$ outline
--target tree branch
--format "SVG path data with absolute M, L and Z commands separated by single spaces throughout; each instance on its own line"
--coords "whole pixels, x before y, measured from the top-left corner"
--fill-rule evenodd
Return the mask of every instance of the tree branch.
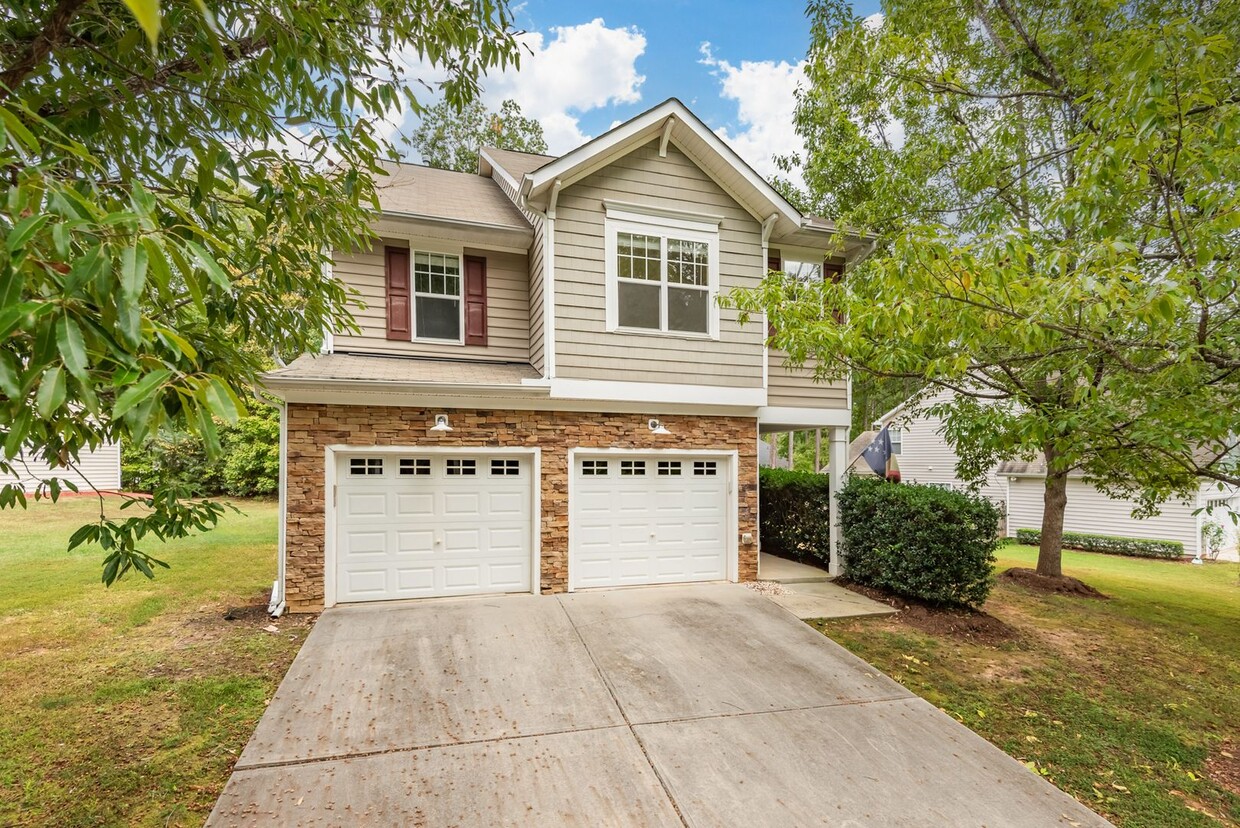
M 24 49 L 9 66 L 0 73 L 0 102 L 6 100 L 34 69 L 47 59 L 53 50 L 68 38 L 70 24 L 87 0 L 60 0 L 45 22 L 40 32 L 26 44 Z

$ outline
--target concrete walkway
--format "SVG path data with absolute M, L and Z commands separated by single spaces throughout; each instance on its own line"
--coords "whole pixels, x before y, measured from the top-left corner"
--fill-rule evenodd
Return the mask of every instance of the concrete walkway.
M 289 825 L 790 826 L 1106 826 L 1104 820 L 947 716 L 752 591 L 738 585 L 716 584 L 587 592 L 568 595 L 436 600 L 329 610 L 319 620 L 269 706 L 208 821 L 208 825 Z
M 803 620 L 813 619 L 892 615 L 898 612 L 894 608 L 832 583 L 832 577 L 824 569 L 762 553 L 759 560 L 759 579 L 779 582 L 785 589 L 784 594 L 767 594 L 768 598 Z

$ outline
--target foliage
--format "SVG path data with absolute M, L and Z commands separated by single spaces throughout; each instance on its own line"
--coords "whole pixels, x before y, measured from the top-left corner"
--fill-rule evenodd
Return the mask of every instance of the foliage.
M 988 499 L 932 486 L 890 483 L 877 478 L 853 477 L 839 494 L 839 514 L 843 540 L 843 573 L 855 582 L 939 605 L 977 607 L 984 603 L 991 588 L 1000 512 Z
M 328 6 L 237 0 L 214 5 L 127 0 L 141 27 L 116 4 L 36 0 L 13 7 L 0 23 L 0 169 L 4 196 L 0 214 L 0 473 L 24 447 L 59 470 L 74 468 L 82 451 L 105 442 L 138 443 L 163 428 L 197 434 L 210 456 L 220 452 L 219 422 L 236 421 L 269 354 L 301 353 L 324 327 L 349 328 L 346 291 L 323 266 L 330 249 L 350 247 L 368 231 L 381 159 L 394 153 L 384 136 L 402 108 L 420 108 L 407 67 L 415 60 L 444 70 L 443 97 L 459 107 L 477 94 L 479 74 L 518 57 L 505 0 L 336 2 Z M 103 515 L 71 541 L 97 540 L 110 557 L 104 580 L 151 567 L 141 542 L 209 528 L 220 516 L 219 504 L 186 499 L 184 490 L 168 486 L 122 521 Z M 21 489 L 0 488 L 0 508 L 27 504 Z M 53 476 L 38 491 L 54 498 L 68 485 Z
M 764 311 L 777 332 L 772 343 L 798 361 L 815 358 L 824 377 L 851 372 L 928 383 L 927 396 L 945 388 L 960 392 L 939 410 L 967 480 L 1002 460 L 1041 456 L 1055 488 L 1074 470 L 1109 494 L 1142 498 L 1146 506 L 1196 490 L 1199 474 L 1234 483 L 1238 477 L 1234 409 L 1240 394 L 1240 273 L 1232 259 L 1240 244 L 1240 75 L 1240 4 L 1195 2 L 1079 3 L 1074 0 L 912 0 L 887 4 L 882 22 L 860 20 L 844 0 L 817 0 L 809 6 L 814 35 L 795 121 L 807 153 L 783 162 L 799 168 L 807 185 L 802 202 L 849 227 L 878 233 L 884 244 L 842 283 L 795 291 L 778 275 L 730 300 L 747 312 Z M 1047 509 L 1040 571 L 1057 575 L 1062 501 Z M 844 310 L 848 324 L 836 324 L 823 307 Z
M 759 469 L 759 537 L 763 552 L 785 558 L 828 565 L 830 560 L 829 501 L 828 476 L 809 472 L 764 467 Z
M 533 153 L 545 153 L 547 148 L 541 124 L 535 119 L 523 116 L 517 103 L 510 99 L 502 102 L 498 112 L 489 112 L 481 101 L 474 100 L 459 108 L 446 100 L 426 110 L 410 139 L 412 146 L 418 150 L 424 162 L 433 167 L 473 173 L 478 171 L 478 152 L 482 146 Z
M 271 496 L 278 492 L 279 474 L 279 411 L 271 406 L 261 406 L 231 424 L 223 424 L 218 428 L 222 451 L 217 455 L 209 455 L 201 438 L 194 433 L 164 429 L 136 445 L 125 445 L 122 451 L 122 484 L 126 491 L 147 492 L 173 486 L 189 491 L 194 496 L 228 495 L 235 497 Z
M 1184 547 L 1181 541 L 1141 538 L 1132 538 L 1071 532 L 1063 532 L 1063 547 L 1092 552 L 1151 558 L 1178 559 L 1184 555 Z M 1038 546 L 1040 540 L 1040 531 L 1019 527 L 1016 531 L 1016 539 L 1018 543 Z

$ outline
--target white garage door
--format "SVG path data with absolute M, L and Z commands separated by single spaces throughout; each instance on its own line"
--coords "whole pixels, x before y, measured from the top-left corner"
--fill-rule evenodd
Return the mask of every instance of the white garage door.
M 531 498 L 533 473 L 530 456 L 411 453 L 407 455 L 354 454 L 339 456 L 337 470 L 335 528 L 336 601 L 353 602 L 531 590 Z
M 641 455 L 586 456 L 574 458 L 571 523 L 570 583 L 576 588 L 720 580 L 726 579 L 728 516 L 728 461 L 715 457 Z

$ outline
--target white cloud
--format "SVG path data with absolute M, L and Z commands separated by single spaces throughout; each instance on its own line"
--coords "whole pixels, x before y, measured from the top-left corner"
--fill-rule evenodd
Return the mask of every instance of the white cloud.
M 738 128 L 734 132 L 722 127 L 715 131 L 724 140 L 761 175 L 768 178 L 779 173 L 772 156 L 803 152 L 803 143 L 795 131 L 793 119 L 796 103 L 795 92 L 805 81 L 805 62 L 791 63 L 784 61 L 742 61 L 739 66 L 714 56 L 709 43 L 703 43 L 700 49 L 702 56 L 700 63 L 709 67 L 720 80 L 722 97 L 736 102 Z
M 865 17 L 862 21 L 862 25 L 867 29 L 872 31 L 881 28 L 885 20 L 885 15 L 881 12 L 877 12 Z
M 551 42 L 539 31 L 521 36 L 522 54 L 520 69 L 491 76 L 484 81 L 484 100 L 495 108 L 505 99 L 511 98 L 519 104 L 524 114 L 538 119 L 543 126 L 550 153 L 558 154 L 571 150 L 590 138 L 580 130 L 579 118 L 582 113 L 607 106 L 640 102 L 644 77 L 637 72 L 636 61 L 646 50 L 646 37 L 634 27 L 609 28 L 601 17 L 584 24 L 551 28 Z

